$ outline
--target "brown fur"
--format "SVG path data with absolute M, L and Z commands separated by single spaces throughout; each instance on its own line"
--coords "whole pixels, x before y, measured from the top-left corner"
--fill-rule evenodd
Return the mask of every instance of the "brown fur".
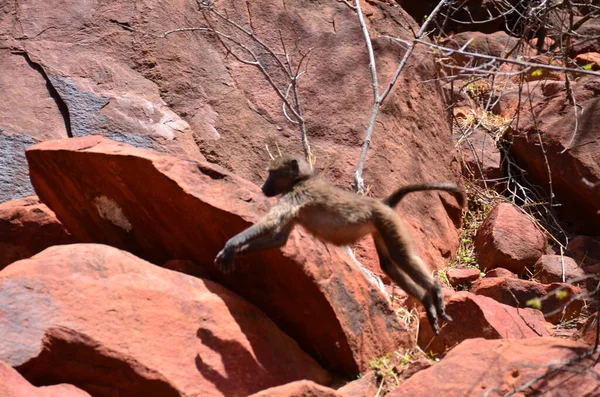
M 309 164 L 300 157 L 282 156 L 273 160 L 269 168 L 269 176 L 261 188 L 268 197 L 281 194 L 278 204 L 258 223 L 230 239 L 215 260 L 223 272 L 230 273 L 234 268 L 234 256 L 258 250 L 284 246 L 293 227 L 298 223 L 321 240 L 340 246 L 353 244 L 368 233 L 373 236 L 382 269 L 389 277 L 408 293 L 416 298 L 424 305 L 431 325 L 435 333 L 439 332 L 438 317 L 450 321 L 450 317 L 446 315 L 440 285 L 434 279 L 421 259 L 414 251 L 410 234 L 404 222 L 393 208 L 407 193 L 424 190 L 444 190 L 453 194 L 462 207 L 465 201 L 464 194 L 456 185 L 445 183 L 429 183 L 402 187 L 382 201 L 338 189 L 314 174 Z

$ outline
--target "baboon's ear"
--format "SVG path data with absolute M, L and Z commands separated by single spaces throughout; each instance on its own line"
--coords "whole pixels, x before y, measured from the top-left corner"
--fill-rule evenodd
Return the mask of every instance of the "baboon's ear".
M 299 167 L 298 162 L 296 159 L 292 159 L 291 163 L 291 167 L 294 172 L 298 172 L 299 171 Z

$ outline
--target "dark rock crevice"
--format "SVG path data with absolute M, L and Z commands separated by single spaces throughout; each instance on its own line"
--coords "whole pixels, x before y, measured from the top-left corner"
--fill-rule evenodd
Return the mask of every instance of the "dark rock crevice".
M 46 72 L 41 65 L 33 61 L 26 52 L 23 52 L 18 55 L 22 55 L 25 60 L 30 67 L 39 73 L 46 82 L 46 86 L 51 97 L 55 102 L 59 111 L 63 118 L 65 125 L 66 132 L 68 137 L 73 137 L 71 126 L 71 122 L 70 117 L 69 110 L 66 103 L 65 103 L 56 89 L 53 85 L 49 77 Z
M 75 385 L 94 396 L 103 397 L 118 396 L 145 396 L 180 397 L 180 393 L 164 376 L 157 371 L 147 367 L 132 357 L 127 356 L 110 349 L 86 335 L 75 330 L 64 327 L 59 326 L 48 329 L 43 340 L 43 346 L 38 356 L 15 368 L 30 382 L 37 386 L 44 386 L 68 383 Z

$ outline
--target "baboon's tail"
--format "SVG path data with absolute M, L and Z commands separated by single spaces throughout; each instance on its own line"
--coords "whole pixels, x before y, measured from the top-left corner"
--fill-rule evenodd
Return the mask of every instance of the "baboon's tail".
M 431 182 L 428 183 L 409 185 L 399 188 L 383 201 L 387 205 L 393 208 L 399 203 L 406 194 L 419 191 L 436 190 L 441 190 L 446 191 L 454 195 L 458 203 L 462 207 L 464 207 L 466 200 L 464 192 L 456 185 L 452 183 L 438 182 Z

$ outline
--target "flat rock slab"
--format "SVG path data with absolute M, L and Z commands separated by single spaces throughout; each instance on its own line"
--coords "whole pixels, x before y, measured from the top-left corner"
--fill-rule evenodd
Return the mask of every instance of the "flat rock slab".
M 599 388 L 598 375 L 600 364 L 593 366 L 595 357 L 577 361 L 578 356 L 589 352 L 590 347 L 581 343 L 557 338 L 545 337 L 519 340 L 486 340 L 481 338 L 466 340 L 454 349 L 439 363 L 428 369 L 418 373 L 387 395 L 388 397 L 473 396 L 483 396 L 496 397 L 509 395 L 522 396 L 543 396 L 551 397 L 574 396 L 588 397 L 597 396 Z M 521 392 L 509 394 L 521 388 Z
M 209 163 L 188 161 L 119 143 L 100 137 L 85 137 L 37 144 L 27 151 L 32 182 L 39 196 L 80 241 L 108 244 L 128 251 L 158 265 L 172 259 L 190 260 L 204 268 L 210 279 L 216 280 L 258 306 L 307 351 L 330 369 L 351 377 L 368 368 L 369 361 L 399 348 L 412 346 L 410 336 L 398 321 L 382 293 L 368 282 L 352 262 L 340 249 L 322 244 L 298 227 L 292 234 L 286 246 L 281 250 L 263 251 L 237 260 L 237 269 L 227 277 L 214 266 L 213 259 L 228 239 L 256 222 L 267 212 L 271 205 L 257 186 Z
M 309 379 L 319 383 L 327 383 L 330 375 L 256 307 L 218 284 L 161 268 L 113 247 L 95 244 L 75 244 L 52 247 L 31 258 L 11 264 L 0 273 L 0 311 L 4 320 L 0 323 L 0 359 L 15 368 L 30 382 L 37 385 L 70 383 L 98 397 L 131 396 L 181 397 L 186 396 L 245 396 L 264 389 L 302 379 Z

